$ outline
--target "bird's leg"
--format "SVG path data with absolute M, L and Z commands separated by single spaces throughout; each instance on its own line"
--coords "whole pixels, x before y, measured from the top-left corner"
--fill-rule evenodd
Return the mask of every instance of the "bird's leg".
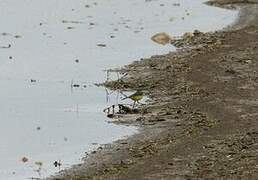
M 112 105 L 112 114 L 115 114 L 115 105 Z
M 133 107 L 133 109 L 136 103 L 136 101 L 134 101 Z

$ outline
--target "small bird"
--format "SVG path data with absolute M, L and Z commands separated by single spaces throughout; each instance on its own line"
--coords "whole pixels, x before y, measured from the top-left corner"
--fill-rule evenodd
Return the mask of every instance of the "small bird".
M 134 107 L 136 102 L 139 103 L 139 102 L 143 97 L 144 96 L 143 92 L 139 91 L 138 91 L 133 94 L 122 99 L 123 100 L 127 99 L 128 98 L 134 101 L 133 107 Z

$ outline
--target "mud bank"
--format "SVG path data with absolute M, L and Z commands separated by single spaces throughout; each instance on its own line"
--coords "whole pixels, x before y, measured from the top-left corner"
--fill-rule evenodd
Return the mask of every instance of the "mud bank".
M 128 139 L 106 145 L 93 152 L 86 160 L 84 164 L 77 165 L 70 169 L 62 172 L 53 179 L 149 179 L 258 179 L 258 124 L 257 120 L 258 116 L 257 110 L 258 104 L 258 28 L 257 24 L 258 20 L 258 1 L 228 1 L 218 0 L 212 4 L 221 5 L 235 5 L 242 7 L 241 17 L 235 29 L 231 27 L 225 31 L 210 33 L 199 33 L 190 38 L 175 42 L 175 45 L 182 47 L 177 52 L 138 61 L 127 66 L 120 72 L 129 74 L 118 82 L 111 82 L 104 84 L 112 89 L 141 90 L 153 100 L 149 104 L 141 107 L 141 112 L 137 114 L 129 114 L 113 120 L 117 123 L 124 123 L 137 125 L 142 129 L 140 133 L 133 136 Z

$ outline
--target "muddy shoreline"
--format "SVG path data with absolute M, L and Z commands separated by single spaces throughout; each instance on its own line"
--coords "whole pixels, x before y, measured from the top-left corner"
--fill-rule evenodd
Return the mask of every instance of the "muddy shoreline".
M 189 39 L 184 39 L 176 43 L 181 49 L 176 52 L 137 61 L 125 67 L 121 72 L 129 74 L 122 81 L 105 83 L 109 88 L 128 90 L 141 90 L 153 100 L 147 105 L 141 107 L 140 113 L 123 115 L 112 119 L 117 123 L 123 123 L 139 126 L 140 133 L 123 140 L 117 141 L 112 144 L 103 145 L 96 151 L 92 152 L 90 156 L 85 158 L 85 163 L 76 166 L 62 172 L 57 176 L 50 179 L 63 179 L 159 179 L 258 179 L 258 173 L 258 115 L 257 111 L 258 103 L 258 28 L 257 24 L 258 20 L 258 1 L 230 0 L 217 0 L 215 5 L 229 6 L 227 5 L 242 6 L 239 20 L 234 26 L 222 31 L 211 33 L 200 33 Z

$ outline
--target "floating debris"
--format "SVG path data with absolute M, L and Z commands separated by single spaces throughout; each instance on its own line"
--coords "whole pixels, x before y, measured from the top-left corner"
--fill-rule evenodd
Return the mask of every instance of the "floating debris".
M 170 43 L 170 42 L 172 39 L 169 34 L 168 34 L 164 32 L 160 32 L 162 33 L 158 33 L 151 37 L 151 40 L 159 44 L 165 45 L 169 43 Z
M 11 44 L 6 45 L 8 46 L 1 46 L 0 48 L 11 48 Z
M 98 47 L 106 47 L 108 45 L 104 44 L 97 44 Z
M 66 23 L 77 24 L 82 24 L 84 22 L 80 21 L 72 21 L 66 20 L 62 20 L 62 23 Z
M 173 3 L 173 6 L 175 6 L 179 7 L 180 5 L 180 3 Z
M 75 27 L 70 26 L 68 27 L 66 28 L 68 29 L 75 29 Z
M 172 17 L 168 20 L 171 22 L 172 22 L 176 19 L 173 17 Z
M 61 165 L 61 160 L 57 161 L 54 161 L 53 165 L 56 167 L 61 167 L 62 163 Z
M 25 157 L 22 157 L 21 161 L 24 163 L 28 162 L 30 160 L 28 158 L 24 156 Z
M 88 82 L 82 82 L 78 83 L 80 82 L 74 83 L 73 79 L 72 81 L 71 79 L 71 85 L 70 83 L 71 88 L 77 88 L 82 87 L 82 89 L 85 88 L 87 88 L 87 84 L 86 83 Z
M 73 84 L 72 87 L 80 87 L 80 85 L 78 84 Z
M 13 37 L 18 38 L 16 39 L 23 37 L 19 34 L 17 34 Z
M 9 33 L 4 33 L 6 32 L 0 34 L 3 36 L 12 35 Z

